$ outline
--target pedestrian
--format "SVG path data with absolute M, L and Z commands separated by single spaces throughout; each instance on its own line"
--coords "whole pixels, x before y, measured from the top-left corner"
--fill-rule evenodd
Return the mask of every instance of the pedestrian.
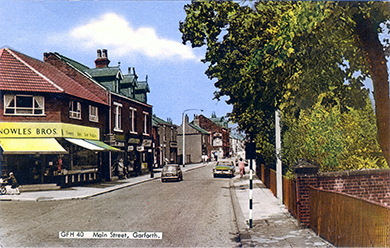
M 239 165 L 240 174 L 240 178 L 243 178 L 245 166 L 245 164 L 242 158 L 240 158 Z
M 9 174 L 9 178 L 5 179 L 8 181 L 8 184 L 11 184 L 11 192 L 9 193 L 14 194 L 18 194 L 19 196 L 20 192 L 19 189 L 19 185 L 13 173 L 14 172 L 10 172 Z
M 119 179 L 123 179 L 124 177 L 124 165 L 122 157 L 120 160 L 119 158 L 118 167 L 118 175 Z

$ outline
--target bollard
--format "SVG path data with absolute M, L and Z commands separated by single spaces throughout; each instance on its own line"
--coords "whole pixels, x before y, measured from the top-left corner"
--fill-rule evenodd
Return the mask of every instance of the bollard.
M 252 212 L 253 208 L 253 177 L 252 162 L 252 158 L 250 161 L 250 172 L 249 189 L 249 228 L 252 228 L 253 222 Z

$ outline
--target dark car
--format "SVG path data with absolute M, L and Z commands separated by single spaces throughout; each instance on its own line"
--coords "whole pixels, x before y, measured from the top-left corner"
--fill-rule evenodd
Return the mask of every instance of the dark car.
M 164 182 L 168 180 L 174 180 L 178 181 L 183 180 L 183 176 L 182 171 L 180 167 L 180 165 L 174 164 L 168 164 L 170 165 L 166 165 L 162 168 L 161 177 L 161 181 Z
M 213 170 L 213 175 L 214 177 L 219 176 L 225 176 L 234 177 L 235 171 L 234 161 L 218 161 L 216 165 Z

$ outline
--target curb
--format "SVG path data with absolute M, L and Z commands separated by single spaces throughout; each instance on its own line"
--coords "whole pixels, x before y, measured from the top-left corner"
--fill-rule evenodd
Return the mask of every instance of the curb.
M 247 227 L 243 212 L 238 201 L 237 196 L 237 191 L 236 193 L 237 188 L 235 187 L 234 183 L 234 179 L 230 181 L 230 192 L 232 204 L 233 206 L 234 214 L 236 225 L 238 237 L 238 241 L 240 244 L 244 240 L 250 240 L 252 239 L 251 235 L 247 232 L 248 227 Z
M 61 198 L 59 196 L 58 198 L 52 197 L 42 197 L 15 199 L 5 198 L 7 199 L 1 199 L 0 197 L 0 201 L 32 201 L 43 202 L 54 201 L 75 200 L 79 200 L 91 198 L 96 196 L 115 191 L 121 189 L 129 187 L 143 183 L 159 179 L 162 176 L 156 176 L 153 178 L 146 178 L 141 180 L 137 182 L 131 182 L 125 183 L 108 188 L 99 192 L 93 193 L 87 195 L 73 196 Z M 185 172 L 193 170 L 204 167 L 208 164 L 202 164 L 191 168 L 185 168 L 184 167 L 183 172 Z

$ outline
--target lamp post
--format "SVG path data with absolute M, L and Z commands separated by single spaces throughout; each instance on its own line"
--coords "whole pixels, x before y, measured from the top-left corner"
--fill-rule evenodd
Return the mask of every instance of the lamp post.
M 182 112 L 182 126 L 183 140 L 182 149 L 183 163 L 183 167 L 185 167 L 185 112 L 190 111 L 200 110 L 202 112 L 204 111 L 201 109 L 187 109 Z

